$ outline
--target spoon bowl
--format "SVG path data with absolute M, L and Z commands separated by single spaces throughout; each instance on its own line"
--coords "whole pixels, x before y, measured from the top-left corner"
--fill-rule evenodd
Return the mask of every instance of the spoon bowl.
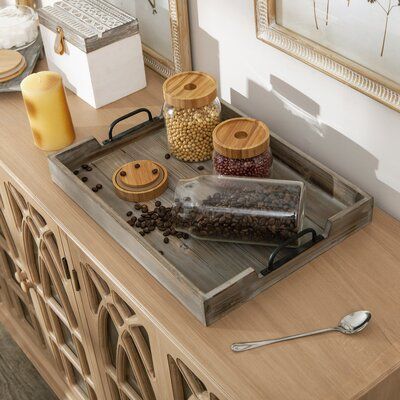
M 339 323 L 338 327 L 341 332 L 345 334 L 352 334 L 357 333 L 363 330 L 368 324 L 370 320 L 372 315 L 369 311 L 357 311 L 343 317 Z

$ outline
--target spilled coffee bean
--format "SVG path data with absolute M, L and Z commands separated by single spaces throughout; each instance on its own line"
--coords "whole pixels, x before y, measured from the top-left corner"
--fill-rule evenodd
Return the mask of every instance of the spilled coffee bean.
M 151 211 L 147 205 L 136 203 L 134 207 L 136 211 L 141 212 L 139 217 L 134 216 L 132 211 L 127 211 L 126 216 L 131 218 L 126 221 L 132 227 L 138 228 L 140 235 L 144 236 L 156 230 L 157 230 L 163 233 L 165 244 L 169 243 L 169 236 L 174 236 L 180 239 L 188 239 L 189 237 L 188 233 L 178 232 L 174 227 L 176 212 L 172 207 L 167 207 L 162 205 L 161 201 L 158 200 L 154 202 L 155 208 Z

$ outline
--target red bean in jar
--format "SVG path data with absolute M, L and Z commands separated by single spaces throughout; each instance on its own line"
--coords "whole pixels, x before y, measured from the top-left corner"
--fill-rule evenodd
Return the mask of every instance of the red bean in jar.
M 223 175 L 257 177 L 270 177 L 272 168 L 273 158 L 269 148 L 267 151 L 255 157 L 243 159 L 234 159 L 226 157 L 216 151 L 214 153 L 214 168 L 216 173 Z
M 273 159 L 269 144 L 270 140 L 269 129 L 263 122 L 249 118 L 235 118 L 226 121 L 218 125 L 213 132 L 213 136 L 214 154 L 213 159 L 215 172 L 221 175 L 241 176 L 252 177 L 266 178 L 270 177 L 272 169 Z

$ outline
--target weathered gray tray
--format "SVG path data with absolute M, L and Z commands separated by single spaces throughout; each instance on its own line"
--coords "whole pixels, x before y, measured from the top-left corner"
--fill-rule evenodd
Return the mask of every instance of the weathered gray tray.
M 190 310 L 199 320 L 208 325 L 220 318 L 227 311 L 253 297 L 258 293 L 291 273 L 356 230 L 368 224 L 372 217 L 373 199 L 366 193 L 275 135 L 272 135 L 271 145 L 274 156 L 274 178 L 301 180 L 306 183 L 305 227 L 316 230 L 315 241 L 309 240 L 301 249 L 283 249 L 272 264 L 270 270 L 266 270 L 270 256 L 276 249 L 267 247 L 171 238 L 170 244 L 164 244 L 162 232 L 156 231 L 143 237 L 126 222 L 126 212 L 133 209 L 133 204 L 122 200 L 115 195 L 111 179 L 113 173 L 122 164 L 137 159 L 151 159 L 162 162 L 168 169 L 170 175 L 169 188 L 159 199 L 165 204 L 171 204 L 177 179 L 212 173 L 212 162 L 202 163 L 206 170 L 199 172 L 196 163 L 183 163 L 173 158 L 166 160 L 163 155 L 168 152 L 163 118 L 157 117 L 132 129 L 131 132 L 103 145 L 93 138 L 80 143 L 48 158 L 52 179 L 149 272 Z M 85 184 L 72 172 L 84 163 L 92 165 L 93 171 L 86 173 L 90 180 Z M 239 115 L 234 109 L 223 106 L 224 119 Z M 96 183 L 102 183 L 103 189 L 95 193 L 90 188 Z

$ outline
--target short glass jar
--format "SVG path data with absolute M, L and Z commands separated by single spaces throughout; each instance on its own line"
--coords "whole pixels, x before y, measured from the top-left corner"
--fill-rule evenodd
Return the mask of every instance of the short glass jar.
M 270 142 L 270 136 L 268 127 L 261 121 L 249 118 L 235 118 L 226 121 L 220 124 L 214 129 L 213 136 L 214 154 L 213 159 L 214 169 L 217 174 L 225 175 L 267 178 L 271 177 L 273 159 L 269 144 Z
M 27 47 L 35 41 L 38 35 L 39 30 L 37 13 L 30 7 L 22 5 L 10 5 L 3 8 L 0 7 L 0 49 L 11 49 L 20 50 Z
M 175 75 L 166 80 L 163 86 L 163 90 L 165 102 L 163 108 L 163 112 L 166 124 L 168 143 L 171 154 L 178 159 L 188 162 L 199 162 L 211 159 L 213 148 L 212 134 L 214 129 L 220 122 L 221 104 L 217 96 L 217 88 L 216 81 L 209 74 L 193 71 L 189 71 Z
M 268 245 L 278 245 L 297 234 L 303 229 L 304 213 L 304 200 L 305 186 L 303 182 L 223 176 L 219 175 L 204 175 L 191 179 L 179 181 L 175 193 L 175 203 L 174 212 L 176 229 L 188 233 L 195 238 L 209 240 Z M 301 244 L 298 239 L 294 246 Z

